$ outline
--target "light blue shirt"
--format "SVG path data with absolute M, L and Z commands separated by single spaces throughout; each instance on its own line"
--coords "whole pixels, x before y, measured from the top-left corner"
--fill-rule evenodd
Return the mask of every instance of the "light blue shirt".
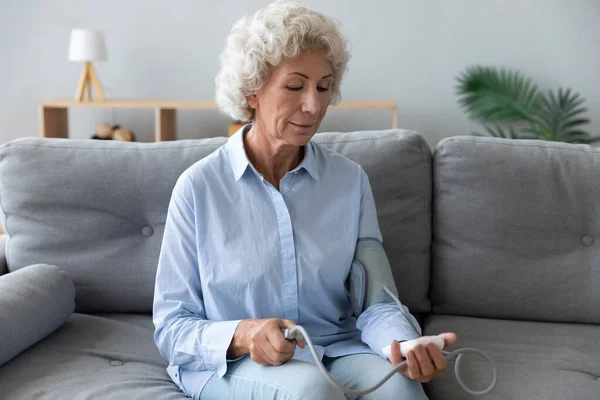
M 205 383 L 216 371 L 221 378 L 227 370 L 226 354 L 238 323 L 243 319 L 280 318 L 292 320 L 306 329 L 321 356 L 335 357 L 358 353 L 375 353 L 384 357 L 380 350 L 395 340 L 409 340 L 419 337 L 393 300 L 372 305 L 356 319 L 352 315 L 352 307 L 345 283 L 349 273 L 358 238 L 381 238 L 374 201 L 368 178 L 360 165 L 312 141 L 307 144 L 302 162 L 280 180 L 280 191 L 262 177 L 249 161 L 244 149 L 243 136 L 252 125 L 246 125 L 230 138 L 226 144 L 185 171 L 177 181 L 171 197 L 156 277 L 153 316 L 156 343 L 161 354 L 170 363 L 167 371 L 179 386 L 179 368 L 195 371 L 197 381 Z M 308 349 L 297 347 L 293 358 L 315 363 Z

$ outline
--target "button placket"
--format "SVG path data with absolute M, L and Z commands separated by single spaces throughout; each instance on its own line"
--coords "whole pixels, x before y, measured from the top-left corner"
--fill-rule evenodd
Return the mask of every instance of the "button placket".
M 291 190 L 291 186 L 294 179 L 297 175 L 298 171 L 297 170 L 292 173 L 290 173 L 286 174 L 284 179 L 282 183 L 284 185 L 282 188 L 285 193 L 289 193 Z
M 283 271 L 283 304 L 284 318 L 292 320 L 298 320 L 298 310 L 297 271 L 295 249 L 292 224 L 289 212 L 284 195 L 273 186 L 270 195 L 274 205 L 281 244 L 281 252 Z M 280 183 L 284 192 L 286 192 L 285 188 L 289 188 L 289 179 L 285 179 Z

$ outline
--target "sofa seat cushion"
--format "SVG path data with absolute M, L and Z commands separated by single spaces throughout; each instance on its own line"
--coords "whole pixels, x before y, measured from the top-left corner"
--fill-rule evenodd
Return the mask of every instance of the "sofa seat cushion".
M 63 326 L 46 338 L 0 368 L 0 380 L 1 396 L 2 400 L 21 399 L 160 399 L 168 400 L 185 399 L 186 397 L 172 381 L 165 370 L 167 363 L 160 355 L 153 341 L 153 327 L 150 315 L 90 315 L 74 313 Z
M 457 333 L 458 342 L 447 350 L 469 347 L 478 349 L 487 353 L 497 363 L 498 375 L 498 383 L 494 391 L 484 398 L 491 399 L 563 400 L 567 399 L 598 400 L 600 396 L 600 326 L 594 325 L 563 323 L 552 323 L 488 319 L 468 317 L 438 315 L 428 317 L 425 322 L 425 334 L 430 335 L 448 331 Z M 461 365 L 461 376 L 468 387 L 474 390 L 483 390 L 488 387 L 492 379 L 492 371 L 489 363 L 478 355 L 464 355 Z M 446 373 L 425 385 L 431 398 L 437 400 L 450 400 L 473 399 L 474 397 L 464 392 L 455 379 L 454 370 L 455 361 L 450 361 Z

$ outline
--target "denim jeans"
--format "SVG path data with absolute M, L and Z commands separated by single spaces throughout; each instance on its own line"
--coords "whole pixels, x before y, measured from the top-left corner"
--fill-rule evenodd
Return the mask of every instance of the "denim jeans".
M 203 388 L 193 381 L 193 374 L 186 374 L 186 370 L 181 369 L 181 379 L 184 391 L 190 397 L 196 400 L 236 399 L 277 400 L 340 400 L 354 398 L 344 396 L 343 392 L 331 385 L 315 365 L 303 361 L 291 360 L 279 367 L 258 365 L 249 356 L 229 364 L 226 374 L 220 379 L 216 373 Z M 324 365 L 340 384 L 356 389 L 363 389 L 373 385 L 384 376 L 393 367 L 389 362 L 373 354 L 354 354 L 336 358 L 324 357 Z M 403 400 L 416 400 L 427 399 L 421 384 L 398 373 L 375 391 L 359 398 L 366 400 Z

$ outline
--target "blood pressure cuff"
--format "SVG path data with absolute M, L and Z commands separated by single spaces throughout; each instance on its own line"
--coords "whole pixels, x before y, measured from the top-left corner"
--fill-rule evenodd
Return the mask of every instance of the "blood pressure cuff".
M 395 283 L 389 262 L 382 245 L 377 239 L 371 238 L 360 239 L 357 243 L 354 257 L 348 279 L 346 283 L 351 300 L 354 314 L 356 318 L 365 310 L 373 304 L 394 301 L 384 290 L 384 285 L 388 287 L 397 297 L 398 295 Z

